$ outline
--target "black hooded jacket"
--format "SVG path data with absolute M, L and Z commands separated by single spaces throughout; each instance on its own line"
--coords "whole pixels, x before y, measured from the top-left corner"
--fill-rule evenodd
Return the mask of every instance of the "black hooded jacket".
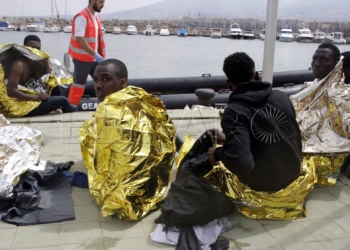
M 273 90 L 270 83 L 257 81 L 247 82 L 239 85 L 234 89 L 229 98 L 229 104 L 224 112 L 221 124 L 226 137 L 223 147 L 217 148 L 215 152 L 215 160 L 222 161 L 226 168 L 239 177 L 240 182 L 247 184 L 252 189 L 258 191 L 277 191 L 286 187 L 300 175 L 301 154 L 302 146 L 300 129 L 296 121 L 295 111 L 289 97 L 284 93 L 279 91 Z

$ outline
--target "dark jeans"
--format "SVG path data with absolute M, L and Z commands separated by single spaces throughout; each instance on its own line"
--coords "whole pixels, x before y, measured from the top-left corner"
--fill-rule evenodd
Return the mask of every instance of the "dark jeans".
M 60 88 L 58 87 L 57 87 L 52 90 L 51 96 L 46 101 L 42 101 L 40 105 L 28 113 L 26 116 L 35 116 L 47 114 L 59 108 L 64 112 L 62 113 L 68 113 L 77 111 L 77 110 L 74 106 L 73 107 L 65 96 L 60 96 L 61 92 Z

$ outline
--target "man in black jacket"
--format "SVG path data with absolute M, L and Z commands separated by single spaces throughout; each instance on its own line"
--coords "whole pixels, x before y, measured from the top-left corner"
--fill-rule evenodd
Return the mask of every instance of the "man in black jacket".
M 301 154 L 302 146 L 300 129 L 295 119 L 295 111 L 289 97 L 283 92 L 272 90 L 272 85 L 266 82 L 254 81 L 255 67 L 254 61 L 245 53 L 241 52 L 230 55 L 225 59 L 223 69 L 228 79 L 227 83 L 232 92 L 229 98 L 229 104 L 224 112 L 221 124 L 224 134 L 215 129 L 209 130 L 219 144 L 223 142 L 223 147 L 210 148 L 208 152 L 209 161 L 215 166 L 220 160 L 225 167 L 237 176 L 240 181 L 256 191 L 276 192 L 286 187 L 300 176 Z

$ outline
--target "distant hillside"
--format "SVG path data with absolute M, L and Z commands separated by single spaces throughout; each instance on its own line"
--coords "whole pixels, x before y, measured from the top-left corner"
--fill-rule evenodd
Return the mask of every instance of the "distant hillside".
M 257 0 L 164 0 L 164 1 L 150 5 L 130 10 L 107 14 L 102 14 L 102 18 L 115 19 L 118 15 L 118 19 L 175 19 L 183 17 L 189 13 L 191 17 L 200 17 L 225 18 L 254 18 L 265 19 L 266 13 L 266 5 L 267 1 Z M 350 0 L 338 0 L 334 1 L 324 0 L 311 1 L 301 0 L 279 0 L 279 18 L 298 19 L 325 21 L 350 21 Z

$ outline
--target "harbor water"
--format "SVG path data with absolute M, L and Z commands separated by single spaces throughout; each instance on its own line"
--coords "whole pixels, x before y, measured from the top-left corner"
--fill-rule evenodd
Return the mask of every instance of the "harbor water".
M 245 52 L 252 57 L 256 64 L 256 70 L 262 70 L 264 42 L 258 39 L 252 40 L 234 40 L 225 38 L 217 39 L 206 37 L 194 37 L 160 36 L 156 35 L 152 36 L 136 35 L 115 35 L 107 33 L 104 37 L 106 44 L 106 50 L 107 58 L 115 58 L 121 60 L 127 65 L 129 73 L 129 78 L 151 78 L 201 76 L 202 74 L 223 75 L 222 67 L 224 58 L 230 54 L 236 52 Z M 319 44 L 315 43 L 280 42 L 276 40 L 274 71 L 306 70 L 310 67 L 312 55 Z M 57 33 L 2 31 L 0 34 L 0 43 L 14 43 L 23 44 L 24 37 L 28 35 L 36 35 L 40 37 L 42 45 L 42 49 L 53 57 L 63 61 L 63 54 L 68 51 L 69 42 L 71 34 L 61 32 Z M 350 51 L 350 44 L 337 46 L 341 52 Z

